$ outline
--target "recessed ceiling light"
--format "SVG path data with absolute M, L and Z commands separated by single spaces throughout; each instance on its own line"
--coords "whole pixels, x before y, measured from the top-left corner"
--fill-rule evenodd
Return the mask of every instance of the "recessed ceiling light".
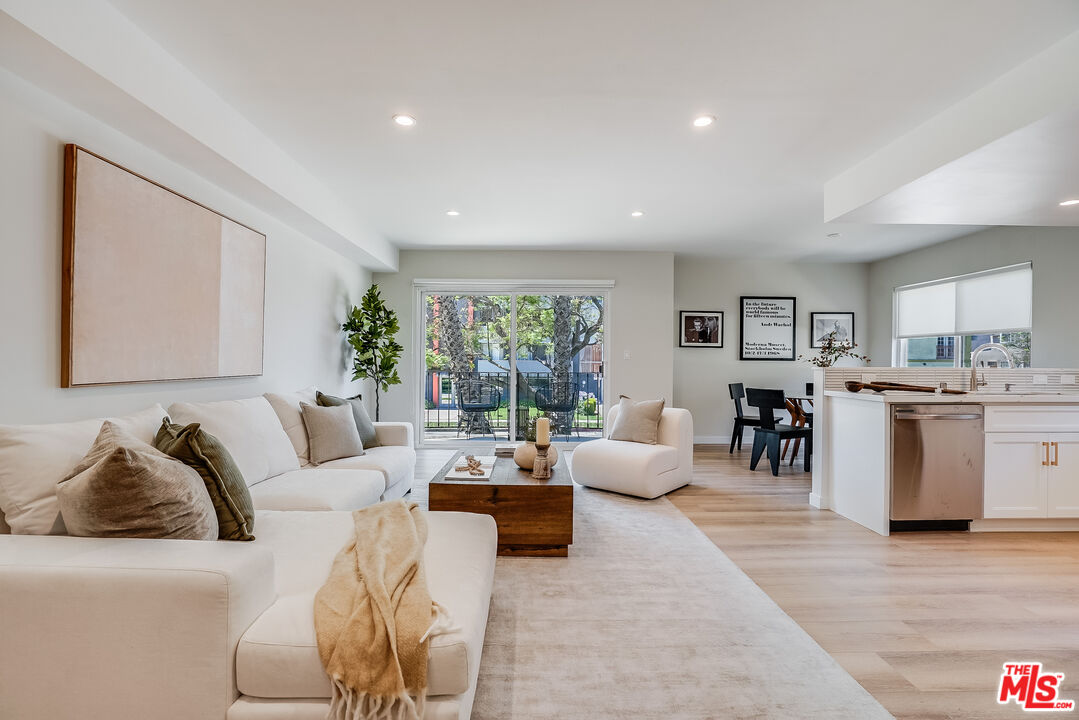
M 460 215 L 460 212 L 456 210 L 450 210 L 446 212 L 446 215 L 453 217 L 456 217 Z
M 638 218 L 643 216 L 645 212 L 638 210 L 630 212 L 631 217 Z
M 1072 199 L 1070 200 L 1064 201 L 1060 203 L 1060 206 L 1066 206 L 1079 205 L 1079 199 Z
M 831 232 L 833 233 L 828 233 L 827 236 L 829 238 L 837 238 L 841 236 L 841 233 L 837 232 Z
M 416 120 L 413 116 L 405 114 L 395 114 L 393 117 L 394 122 L 399 125 L 405 127 L 410 127 L 416 125 Z
M 715 122 L 716 118 L 711 115 L 700 115 L 693 120 L 693 126 L 700 128 L 707 127 L 711 125 Z

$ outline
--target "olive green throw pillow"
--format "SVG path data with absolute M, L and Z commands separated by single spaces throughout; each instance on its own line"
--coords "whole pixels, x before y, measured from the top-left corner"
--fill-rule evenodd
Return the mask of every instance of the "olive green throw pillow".
M 377 440 L 375 427 L 362 401 L 358 399 L 347 399 L 326 395 L 320 391 L 315 394 L 318 405 L 325 407 L 330 407 L 344 405 L 350 405 L 353 413 L 359 435 L 364 448 L 372 448 L 381 445 Z
M 239 468 L 226 448 L 217 438 L 201 429 L 199 423 L 193 423 L 186 426 L 170 423 L 165 417 L 154 441 L 156 448 L 197 471 L 205 485 L 217 516 L 219 528 L 219 540 L 254 540 L 254 510 L 249 491 Z

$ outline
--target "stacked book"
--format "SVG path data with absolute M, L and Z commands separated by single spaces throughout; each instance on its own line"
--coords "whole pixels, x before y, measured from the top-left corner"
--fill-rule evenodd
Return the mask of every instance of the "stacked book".
M 513 457 L 515 451 L 518 445 L 514 443 L 506 443 L 504 444 L 496 444 L 494 452 L 496 457 Z

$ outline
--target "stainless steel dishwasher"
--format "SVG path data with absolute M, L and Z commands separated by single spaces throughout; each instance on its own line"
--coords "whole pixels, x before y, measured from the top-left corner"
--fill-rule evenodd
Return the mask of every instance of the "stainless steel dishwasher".
M 984 458 L 983 407 L 979 405 L 923 404 L 892 406 L 891 512 L 892 529 L 966 529 L 966 521 L 982 518 L 983 513 L 983 480 Z

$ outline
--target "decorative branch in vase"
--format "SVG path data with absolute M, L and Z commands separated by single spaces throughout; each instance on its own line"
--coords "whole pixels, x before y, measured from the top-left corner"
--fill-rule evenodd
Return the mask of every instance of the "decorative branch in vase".
M 388 391 L 389 387 L 401 383 L 397 368 L 403 348 L 395 339 L 399 326 L 397 314 L 386 306 L 382 299 L 377 285 L 372 285 L 362 298 L 360 307 L 352 307 L 342 328 L 346 333 L 348 343 L 356 353 L 353 362 L 353 380 L 370 379 L 374 381 L 376 407 L 375 420 L 380 420 L 380 392 Z
M 799 360 L 806 360 L 817 367 L 825 368 L 832 367 L 839 359 L 850 358 L 868 363 L 871 359 L 867 356 L 858 354 L 852 351 L 859 346 L 850 340 L 837 340 L 837 331 L 832 331 L 822 338 L 818 355 L 811 357 L 804 355 L 799 356 Z

